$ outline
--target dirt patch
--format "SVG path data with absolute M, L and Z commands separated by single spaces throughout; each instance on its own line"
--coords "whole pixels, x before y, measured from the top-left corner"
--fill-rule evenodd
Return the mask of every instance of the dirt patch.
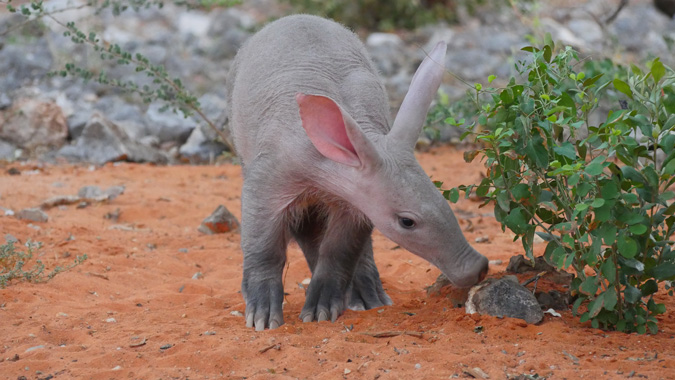
M 298 318 L 304 299 L 304 290 L 298 284 L 311 275 L 296 244 L 289 247 L 289 268 L 285 277 L 286 303 L 284 307 L 285 325 L 274 331 L 256 332 L 244 326 L 244 305 L 240 290 L 242 258 L 238 234 L 204 235 L 196 228 L 221 203 L 239 217 L 241 183 L 240 166 L 157 166 L 120 163 L 103 167 L 0 165 L 0 205 L 15 210 L 32 207 L 53 196 L 75 194 L 82 185 L 125 186 L 125 193 L 110 201 L 79 208 L 74 205 L 51 208 L 48 223 L 34 223 L 0 215 L 0 240 L 7 232 L 24 242 L 28 239 L 44 243 L 40 258 L 48 268 L 70 263 L 76 255 L 88 254 L 87 262 L 45 284 L 17 283 L 0 291 L 0 378 L 16 378 L 151 379 L 275 378 L 350 379 L 422 379 L 483 377 L 502 379 L 508 375 L 535 374 L 552 379 L 595 378 L 624 378 L 675 379 L 675 300 L 661 292 L 657 299 L 665 303 L 670 313 L 659 318 L 660 333 L 652 337 L 595 330 L 563 310 L 561 318 L 546 314 L 541 325 L 528 325 L 519 320 L 467 315 L 443 296 L 427 297 L 425 287 L 433 284 L 440 271 L 377 233 L 374 238 L 375 259 L 393 306 L 362 312 L 347 311 L 336 323 L 302 323 Z M 493 219 L 491 207 L 478 208 L 479 203 L 463 200 L 453 208 L 470 242 L 491 260 L 503 261 L 491 267 L 490 275 L 500 276 L 512 255 L 522 253 L 522 246 Z M 480 163 L 464 164 L 461 152 L 445 148 L 418 155 L 431 178 L 453 185 L 477 182 L 482 168 Z M 22 175 L 9 175 L 9 168 L 18 168 Z M 539 281 L 542 290 L 549 288 L 545 278 Z M 543 252 L 544 244 L 537 245 L 538 253 Z M 117 212 L 117 219 L 104 217 Z

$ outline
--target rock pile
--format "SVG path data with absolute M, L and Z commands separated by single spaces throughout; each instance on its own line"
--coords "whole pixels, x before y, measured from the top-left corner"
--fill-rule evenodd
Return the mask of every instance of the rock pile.
M 197 116 L 186 117 L 170 110 L 162 112 L 162 103 L 143 104 L 139 98 L 104 85 L 71 77 L 49 76 L 48 72 L 61 70 L 70 62 L 116 79 L 134 82 L 141 87 L 153 81 L 143 72 L 135 72 L 131 67 L 108 60 L 101 61 L 90 46 L 73 43 L 59 24 L 48 19 L 27 23 L 23 15 L 0 13 L 0 138 L 0 160 L 31 159 L 85 161 L 99 164 L 118 160 L 164 163 L 180 161 L 208 162 L 227 150 L 213 131 Z M 388 33 L 375 32 L 364 36 L 366 45 L 383 76 L 395 112 L 406 91 L 415 68 L 435 41 L 446 40 L 449 44 L 446 66 L 456 77 L 447 77 L 443 89 L 452 99 L 461 96 L 468 88 L 457 77 L 469 82 L 484 82 L 491 73 L 505 81 L 512 73 L 521 47 L 529 45 L 528 36 L 538 36 L 548 32 L 556 39 L 579 49 L 585 54 L 598 56 L 608 51 L 625 62 L 638 61 L 649 56 L 661 56 L 666 63 L 672 64 L 675 23 L 648 1 L 632 1 L 609 23 L 603 21 L 616 10 L 617 2 L 606 0 L 548 2 L 538 13 L 539 24 L 534 26 L 529 15 L 507 8 L 484 7 L 471 16 L 464 16 L 457 25 L 429 25 L 412 32 Z M 244 7 L 215 10 L 209 13 L 197 10 L 188 11 L 168 5 L 161 9 L 151 8 L 114 17 L 108 9 L 96 17 L 86 17 L 94 11 L 87 7 L 57 13 L 54 17 L 62 22 L 75 21 L 82 31 L 99 30 L 98 37 L 133 53 L 142 53 L 151 63 L 164 65 L 172 77 L 179 78 L 190 92 L 197 95 L 202 111 L 220 130 L 227 130 L 225 81 L 232 57 L 253 31 L 270 18 L 280 16 L 275 0 L 257 0 Z M 84 4 L 84 0 L 52 0 L 45 6 L 53 10 Z

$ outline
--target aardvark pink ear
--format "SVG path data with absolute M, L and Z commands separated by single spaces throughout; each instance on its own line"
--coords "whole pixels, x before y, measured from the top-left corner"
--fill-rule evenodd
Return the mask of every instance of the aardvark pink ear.
M 336 162 L 355 167 L 359 167 L 364 164 L 363 160 L 369 151 L 372 151 L 372 146 L 351 116 L 334 101 L 326 96 L 314 95 L 309 95 L 298 93 L 296 97 L 300 112 L 303 127 L 312 143 L 322 155 Z

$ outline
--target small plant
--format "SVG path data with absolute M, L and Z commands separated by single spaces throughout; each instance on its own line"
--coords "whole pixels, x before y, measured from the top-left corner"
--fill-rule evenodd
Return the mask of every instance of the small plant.
M 520 238 L 528 257 L 532 260 L 535 231 L 548 241 L 544 257 L 560 269 L 573 268 L 576 276 L 571 285 L 571 293 L 577 297 L 573 305 L 574 314 L 581 311 L 581 322 L 590 321 L 593 327 L 613 328 L 622 331 L 654 334 L 658 331 L 656 316 L 665 312 L 665 306 L 656 302 L 653 297 L 663 281 L 668 294 L 673 295 L 671 282 L 675 277 L 675 253 L 672 239 L 675 221 L 675 193 L 671 190 L 675 180 L 675 73 L 656 58 L 648 64 L 649 70 L 645 71 L 632 64 L 629 71 L 616 66 L 591 76 L 578 69 L 581 64 L 577 52 L 568 47 L 556 52 L 551 38 L 543 48 L 527 47 L 522 49 L 531 53 L 531 59 L 516 65 L 522 79 L 511 78 L 505 89 L 483 88 L 481 84 L 475 84 L 475 100 L 480 113 L 476 124 L 469 126 L 463 137 L 473 135 L 481 148 L 465 153 L 465 161 L 471 161 L 480 155 L 488 171 L 480 184 L 464 186 L 444 191 L 445 197 L 456 203 L 461 190 L 468 196 L 472 191 L 494 205 L 496 219 Z M 591 125 L 589 119 L 601 99 L 606 99 L 610 96 L 622 98 L 600 125 Z M 460 124 L 449 118 L 448 124 Z M 487 93 L 489 101 L 482 100 Z
M 87 259 L 87 255 L 78 256 L 74 262 L 70 265 L 65 267 L 57 266 L 50 273 L 45 273 L 45 266 L 40 260 L 36 260 L 32 268 L 27 269 L 27 265 L 33 257 L 33 253 L 38 251 L 42 247 L 41 243 L 35 243 L 28 241 L 25 245 L 26 251 L 17 250 L 12 241 L 0 246 L 0 289 L 10 285 L 13 280 L 25 281 L 34 283 L 45 282 L 50 280 L 58 274 L 68 270 L 80 264 Z

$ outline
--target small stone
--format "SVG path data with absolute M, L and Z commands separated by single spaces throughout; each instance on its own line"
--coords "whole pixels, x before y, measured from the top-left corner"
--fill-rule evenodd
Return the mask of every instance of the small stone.
M 414 366 L 416 370 L 422 369 L 420 368 L 422 367 L 420 363 L 416 363 L 415 366 Z
M 116 319 L 111 317 L 112 318 L 107 318 L 105 321 L 105 322 L 110 323 L 115 323 L 117 322 Z
M 238 220 L 223 206 L 221 204 L 210 216 L 205 219 L 197 230 L 205 234 L 214 234 L 238 231 L 240 227 Z
M 67 314 L 63 312 L 60 312 L 55 315 L 58 317 L 68 317 L 68 314 Z
M 112 200 L 124 193 L 125 189 L 125 186 L 121 185 L 122 186 L 112 186 L 108 188 L 104 191 L 104 194 L 107 195 L 109 200 Z
M 347 368 L 344 369 L 344 374 L 346 375 L 352 372 L 352 371 Z
M 202 334 L 205 335 L 216 335 L 216 332 L 214 331 L 206 331 Z
M 122 369 L 123 368 L 119 365 L 118 365 L 113 368 L 111 369 L 114 371 L 118 371 Z
M 468 368 L 464 370 L 465 373 L 470 376 L 474 378 L 483 379 L 490 379 L 489 375 L 486 373 L 481 369 L 477 367 L 473 368 Z
M 57 196 L 50 198 L 46 200 L 41 203 L 40 208 L 45 209 L 53 208 L 57 206 L 68 205 L 76 203 L 80 201 L 80 198 L 77 196 L 65 195 L 67 196 Z
M 302 280 L 301 284 L 306 287 L 310 284 L 311 280 L 311 278 L 304 278 L 306 279 Z
M 80 188 L 77 195 L 81 198 L 86 199 L 95 199 L 100 198 L 104 196 L 104 194 L 100 187 L 93 185 L 89 185 L 91 186 L 84 186 Z
M 202 273 L 200 272 L 196 272 L 192 277 L 193 280 L 200 279 L 204 277 Z
M 517 279 L 513 276 L 507 276 L 497 280 L 489 279 L 474 287 L 470 291 L 465 307 L 468 314 L 478 313 L 482 315 L 486 314 L 491 316 L 517 318 L 521 319 L 528 323 L 533 324 L 539 323 L 543 318 L 543 314 L 537 300 L 531 292 L 526 288 L 519 284 Z
M 487 236 L 482 236 L 475 239 L 476 244 L 477 243 L 488 243 L 490 240 L 491 239 Z
M 188 253 L 188 249 L 186 248 L 181 248 L 177 250 L 181 253 Z
M 49 218 L 45 212 L 38 208 L 27 208 L 20 211 L 16 213 L 16 218 L 24 220 L 29 220 L 33 222 L 47 222 Z
M 238 311 L 234 310 L 236 311 L 232 311 L 229 313 L 233 316 L 238 317 L 242 317 L 244 316 L 242 312 Z
M 172 347 L 172 345 L 170 344 L 163 344 L 165 345 L 160 346 L 160 350 L 166 350 Z

